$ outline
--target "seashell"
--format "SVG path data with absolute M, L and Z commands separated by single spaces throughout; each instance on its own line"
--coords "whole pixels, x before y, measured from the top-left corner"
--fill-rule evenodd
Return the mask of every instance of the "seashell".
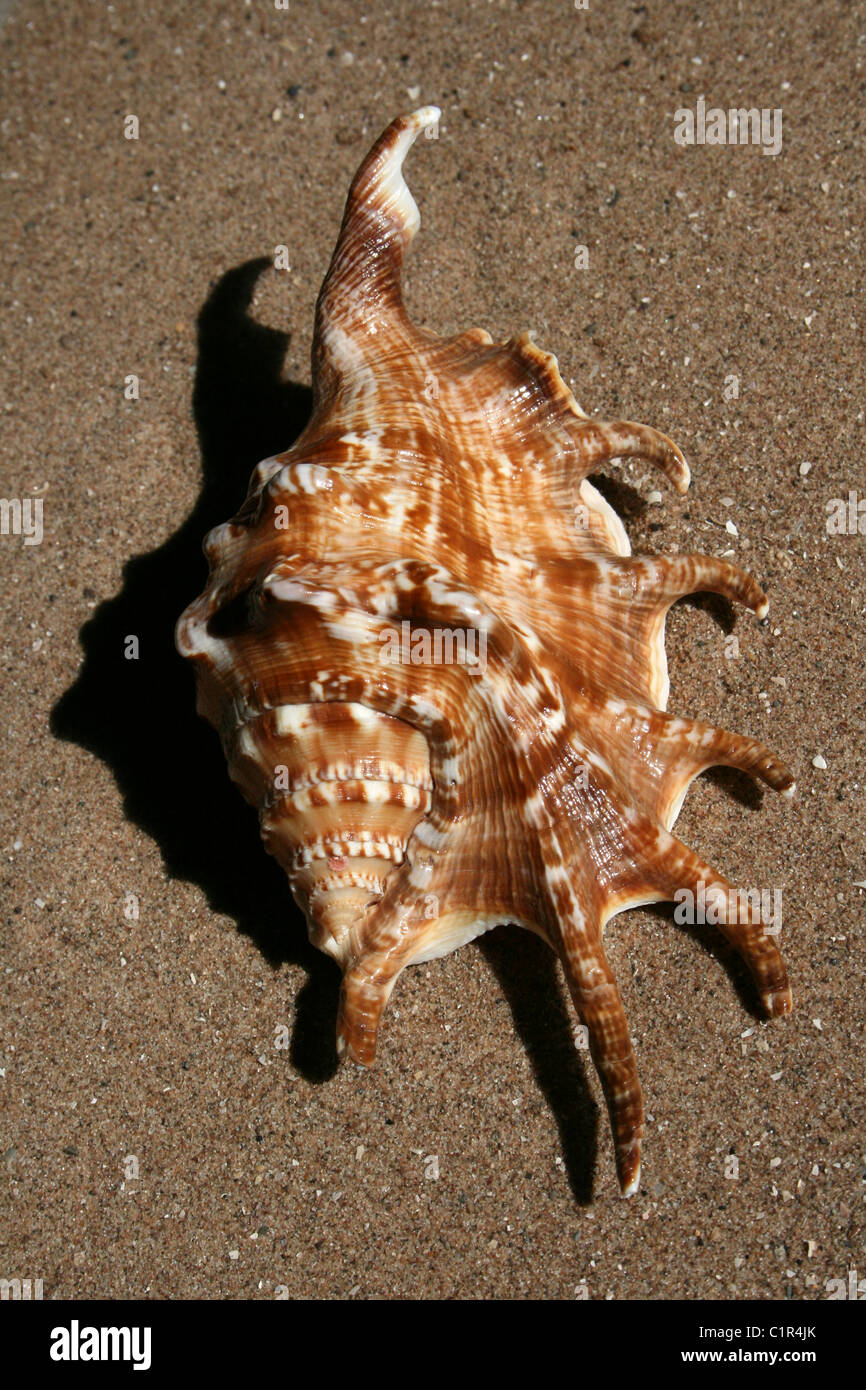
M 785 795 L 794 793 L 794 776 L 762 743 L 666 712 L 665 614 L 676 598 L 713 590 L 765 617 L 768 601 L 753 576 L 708 556 L 632 557 L 624 526 L 586 476 L 614 458 L 638 457 L 656 466 L 681 494 L 690 484 L 687 463 L 672 441 L 645 425 L 588 419 L 561 378 L 556 361 L 525 333 L 499 345 L 479 328 L 446 339 L 410 323 L 400 297 L 401 266 L 420 219 L 401 172 L 404 156 L 421 131 L 436 125 L 436 107 L 395 119 L 373 147 L 352 182 L 339 239 L 315 309 L 313 417 L 292 448 L 257 465 L 239 514 L 206 536 L 209 582 L 178 622 L 177 648 L 196 664 L 198 709 L 221 734 L 231 776 L 259 813 L 266 848 L 282 863 L 315 945 L 336 959 L 343 973 L 338 1029 L 339 1050 L 367 1066 L 373 1061 L 382 1011 L 403 968 L 444 955 L 500 923 L 516 923 L 541 936 L 559 956 L 608 1103 L 621 1191 L 630 1196 L 639 1187 L 643 1101 L 623 1007 L 601 938 L 613 914 L 690 889 L 715 904 L 719 927 L 749 966 L 769 1016 L 788 1012 L 792 996 L 780 952 L 755 910 L 742 909 L 728 882 L 671 833 L 687 789 L 700 771 L 720 763 L 748 771 Z

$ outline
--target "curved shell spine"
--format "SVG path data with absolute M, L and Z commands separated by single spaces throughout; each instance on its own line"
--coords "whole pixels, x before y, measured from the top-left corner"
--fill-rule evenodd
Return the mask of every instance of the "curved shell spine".
M 420 219 L 400 171 L 409 146 L 440 114 L 429 106 L 391 123 L 353 180 L 336 249 L 318 300 L 313 351 L 314 411 L 295 447 L 258 465 L 239 515 L 206 538 L 209 583 L 178 623 L 177 647 L 197 664 L 199 709 L 221 732 L 232 777 L 259 812 L 266 845 L 284 866 L 315 943 L 337 959 L 344 974 L 338 1030 L 341 1049 L 366 1065 L 373 1059 L 381 1014 L 402 968 L 444 953 L 501 922 L 515 922 L 539 934 L 558 954 L 588 1039 L 610 1112 L 621 1189 L 631 1195 L 638 1187 L 643 1119 L 641 1091 L 621 999 L 601 942 L 605 921 L 624 909 L 705 885 L 723 932 L 749 964 L 768 1014 L 787 1013 L 792 999 L 779 949 L 760 920 L 729 906 L 731 885 L 671 833 L 689 784 L 704 768 L 721 763 L 744 769 L 786 795 L 794 791 L 793 775 L 762 743 L 669 714 L 663 619 L 677 597 L 712 589 L 764 616 L 768 601 L 753 577 L 707 556 L 633 557 L 622 523 L 587 478 L 613 457 L 639 456 L 657 466 L 679 492 L 687 490 L 690 472 L 678 447 L 647 425 L 588 419 L 560 377 L 556 361 L 523 334 L 499 345 L 482 329 L 443 339 L 410 323 L 400 295 L 401 266 Z

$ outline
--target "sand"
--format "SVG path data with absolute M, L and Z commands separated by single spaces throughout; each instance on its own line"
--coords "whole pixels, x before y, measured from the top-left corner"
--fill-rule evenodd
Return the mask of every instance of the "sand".
M 438 3 L 202 4 L 23 0 L 2 6 L 2 496 L 42 503 L 42 543 L 2 535 L 4 942 L 0 1041 L 1 1275 L 43 1278 L 46 1298 L 355 1298 L 826 1299 L 830 1281 L 864 1270 L 863 835 L 864 536 L 827 533 L 828 503 L 864 496 L 861 230 L 863 43 L 853 8 L 829 3 L 713 4 Z M 191 676 L 172 648 L 173 621 L 204 581 L 201 535 L 236 509 L 255 461 L 289 444 L 309 412 L 311 316 L 353 170 L 391 117 L 427 101 L 442 106 L 438 141 L 419 141 L 406 168 L 423 220 L 406 275 L 412 315 L 442 333 L 480 324 L 500 338 L 531 327 L 589 412 L 650 422 L 678 440 L 693 465 L 693 491 L 682 500 L 639 465 L 613 467 L 611 488 L 636 549 L 722 553 L 755 570 L 772 600 L 768 625 L 704 601 L 676 606 L 668 621 L 672 709 L 762 738 L 798 772 L 799 795 L 789 803 L 724 774 L 694 784 L 678 832 L 738 884 L 783 892 L 782 941 L 797 1004 L 789 1019 L 765 1024 L 741 966 L 711 927 L 678 927 L 669 908 L 629 912 L 610 923 L 605 939 L 633 1032 L 648 1114 L 642 1190 L 630 1203 L 618 1197 L 605 1113 L 551 954 L 513 927 L 403 976 L 393 996 L 375 1070 L 336 1067 L 337 970 L 310 948 L 287 887 L 226 773 L 215 735 L 195 717 Z M 783 111 L 782 148 L 676 143 L 675 111 L 707 104 Z M 287 246 L 290 271 L 273 269 L 275 247 Z

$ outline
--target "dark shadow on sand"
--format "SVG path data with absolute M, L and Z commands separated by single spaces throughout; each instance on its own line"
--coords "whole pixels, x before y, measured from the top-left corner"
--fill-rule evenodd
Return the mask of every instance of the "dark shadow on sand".
M 586 1082 L 586 1067 L 592 1067 L 589 1051 L 577 1051 L 574 1038 L 575 1019 L 566 1001 L 555 954 L 540 938 L 517 926 L 501 927 L 479 939 L 478 945 L 494 973 L 509 1004 L 516 1029 L 526 1050 L 539 1086 L 558 1124 L 563 1162 L 575 1200 L 583 1206 L 591 1203 L 598 1142 L 599 1110 Z
M 248 312 L 258 278 L 271 262 L 258 258 L 229 271 L 213 287 L 198 319 L 198 354 L 193 403 L 202 459 L 202 488 L 196 506 L 181 527 L 158 549 L 127 562 L 121 591 L 99 607 L 80 633 L 85 658 L 76 680 L 52 711 L 51 732 L 96 754 L 114 773 L 128 817 L 158 843 L 170 874 L 200 885 L 213 909 L 232 917 L 274 968 L 287 961 L 303 966 L 308 978 L 297 1000 L 292 1055 L 298 1070 L 312 1079 L 329 1077 L 336 1068 L 335 1027 L 339 978 L 333 964 L 309 945 L 303 921 L 277 863 L 263 851 L 256 817 L 229 780 L 217 735 L 196 713 L 193 669 L 175 652 L 173 630 L 182 609 L 201 591 L 208 571 L 201 544 L 206 531 L 235 514 L 245 496 L 249 475 L 259 460 L 289 447 L 308 421 L 311 407 L 310 389 L 280 379 L 289 337 L 253 321 Z M 124 659 L 125 638 L 133 633 L 139 638 L 139 660 Z

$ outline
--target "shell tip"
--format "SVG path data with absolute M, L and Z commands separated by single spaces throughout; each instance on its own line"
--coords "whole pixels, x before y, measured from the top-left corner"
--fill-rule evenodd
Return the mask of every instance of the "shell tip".
M 617 1146 L 616 1161 L 621 1196 L 626 1199 L 635 1195 L 638 1191 L 640 1185 L 641 1171 L 641 1139 L 639 1135 L 635 1135 L 630 1141 Z
M 639 1189 L 641 1172 L 639 1164 L 636 1172 L 630 1180 L 621 1190 L 621 1195 L 625 1200 L 636 1195 Z
M 789 985 L 779 989 L 766 991 L 762 996 L 762 1001 L 769 1017 L 778 1017 L 790 1013 L 793 1007 L 792 995 Z
M 427 138 L 434 137 L 441 112 L 439 107 L 428 104 L 394 121 L 382 138 L 386 142 L 383 157 L 371 167 L 373 183 L 366 189 L 361 201 L 367 201 L 371 194 L 379 199 L 390 216 L 403 226 L 410 242 L 420 226 L 420 213 L 402 175 L 402 166 L 407 153 L 422 131 L 427 132 Z
M 427 105 L 417 109 L 411 113 L 411 120 L 418 130 L 429 128 L 436 125 L 441 115 L 441 109 L 434 105 Z

